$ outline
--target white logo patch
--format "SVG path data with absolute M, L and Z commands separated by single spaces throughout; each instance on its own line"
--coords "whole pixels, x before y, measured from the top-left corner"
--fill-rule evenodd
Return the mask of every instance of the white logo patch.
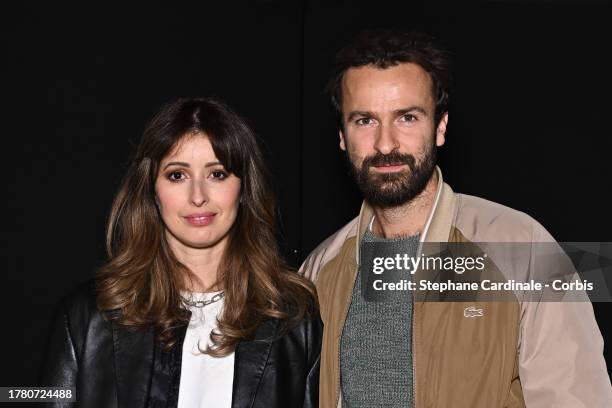
M 484 316 L 484 310 L 482 309 L 477 309 L 474 307 L 468 307 L 464 309 L 464 317 L 470 318 L 473 317 L 480 317 Z

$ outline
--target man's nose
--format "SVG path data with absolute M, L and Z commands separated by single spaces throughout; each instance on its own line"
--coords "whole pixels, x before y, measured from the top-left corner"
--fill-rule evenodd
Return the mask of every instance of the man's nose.
M 383 124 L 378 127 L 374 148 L 379 152 L 386 155 L 399 148 L 399 142 L 396 136 L 396 133 L 392 126 Z

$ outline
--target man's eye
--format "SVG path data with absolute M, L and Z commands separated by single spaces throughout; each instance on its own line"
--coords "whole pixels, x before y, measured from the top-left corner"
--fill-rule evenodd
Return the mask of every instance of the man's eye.
M 369 125 L 373 123 L 373 119 L 369 118 L 359 118 L 361 119 L 357 119 L 356 122 L 357 125 Z
M 181 181 L 184 177 L 183 172 L 179 171 L 173 171 L 167 174 L 168 181 L 169 180 L 174 182 Z
M 417 120 L 416 116 L 415 116 L 411 114 L 406 114 L 401 117 L 401 121 L 406 122 L 413 122 Z

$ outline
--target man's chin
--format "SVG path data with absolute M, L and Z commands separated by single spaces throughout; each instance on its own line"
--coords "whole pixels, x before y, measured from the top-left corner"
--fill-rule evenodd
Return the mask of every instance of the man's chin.
M 399 206 L 404 204 L 410 201 L 420 194 L 423 190 L 423 186 L 407 183 L 405 178 L 400 178 L 393 180 L 374 180 L 370 179 L 368 182 L 368 188 L 361 189 L 365 199 L 374 205 L 385 208 Z
M 369 189 L 366 199 L 369 198 L 369 201 L 391 203 L 400 203 L 405 201 L 405 187 L 400 183 L 388 182 L 383 183 L 379 183 L 371 186 L 374 188 Z
M 368 185 L 373 186 L 375 190 L 382 191 L 400 189 L 404 186 L 410 183 L 409 176 L 403 172 L 401 173 L 393 174 L 389 174 L 370 176 L 367 181 Z
M 385 186 L 392 185 L 398 183 L 404 184 L 410 182 L 411 175 L 409 171 L 404 170 L 404 171 L 384 173 L 371 172 L 368 176 L 367 182 L 372 185 L 376 186 L 378 188 L 385 188 Z

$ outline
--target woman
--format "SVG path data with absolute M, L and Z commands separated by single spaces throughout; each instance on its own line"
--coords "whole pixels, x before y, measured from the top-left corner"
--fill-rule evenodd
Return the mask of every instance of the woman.
M 53 328 L 41 385 L 76 387 L 77 405 L 87 407 L 318 407 L 318 363 L 322 328 L 311 283 L 284 267 L 276 246 L 274 228 L 274 205 L 261 155 L 253 134 L 243 120 L 223 104 L 211 99 L 180 99 L 163 107 L 146 128 L 134 159 L 113 204 L 107 231 L 108 262 L 97 272 L 97 277 L 64 300 Z

